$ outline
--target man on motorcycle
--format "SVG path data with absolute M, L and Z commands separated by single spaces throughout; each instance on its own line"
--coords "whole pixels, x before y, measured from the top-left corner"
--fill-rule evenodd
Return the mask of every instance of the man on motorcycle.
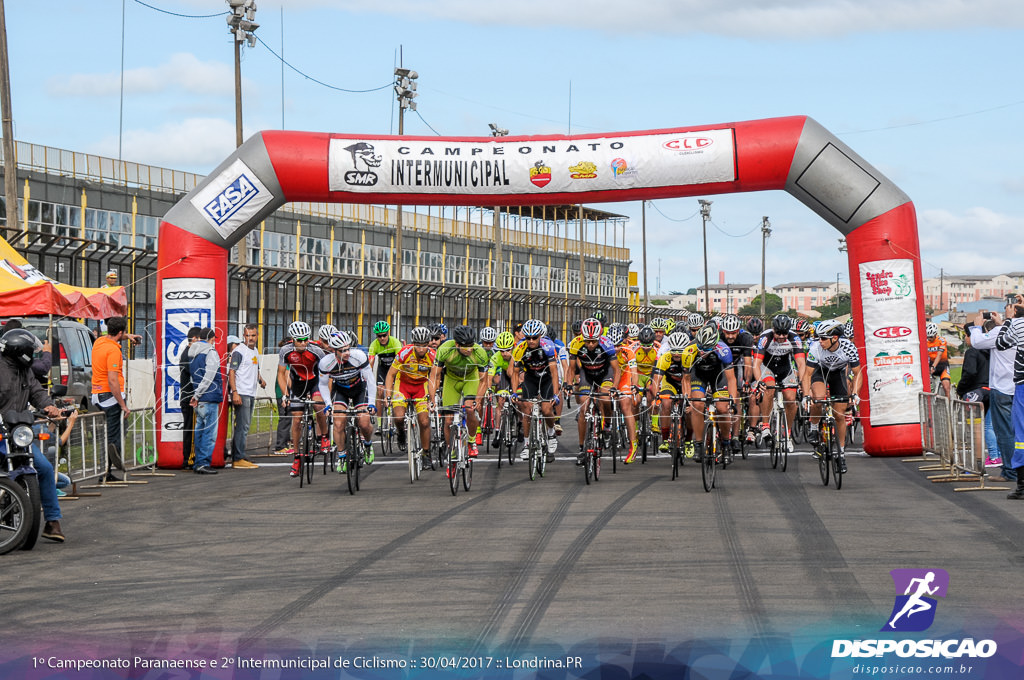
M 61 413 L 45 390 L 41 386 L 31 369 L 34 354 L 40 345 L 33 334 L 23 328 L 6 332 L 0 339 L 0 415 L 9 411 L 25 411 L 29 403 L 52 417 L 59 417 Z M 62 543 L 65 539 L 60 526 L 61 513 L 58 500 L 53 466 L 34 444 L 32 448 L 34 465 L 37 471 L 45 523 L 42 533 L 42 537 Z M 10 445 L 5 442 L 1 446 Z

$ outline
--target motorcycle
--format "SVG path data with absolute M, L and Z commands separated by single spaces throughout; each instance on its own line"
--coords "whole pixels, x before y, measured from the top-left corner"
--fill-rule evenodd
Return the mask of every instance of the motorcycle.
M 38 474 L 33 462 L 31 446 L 36 439 L 47 440 L 50 434 L 44 433 L 37 436 L 33 429 L 35 417 L 32 411 L 16 411 L 10 410 L 0 416 L 0 555 L 17 549 L 30 550 L 36 545 L 42 529 L 42 509 Z

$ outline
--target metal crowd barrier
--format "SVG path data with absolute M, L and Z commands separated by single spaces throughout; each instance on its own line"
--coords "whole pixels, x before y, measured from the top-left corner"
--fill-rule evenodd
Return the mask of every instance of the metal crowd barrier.
M 923 451 L 935 454 L 939 457 L 926 462 L 931 463 L 918 468 L 923 471 L 939 471 L 939 474 L 929 475 L 930 480 L 935 483 L 948 482 L 976 481 L 978 485 L 954 488 L 954 491 L 993 490 L 1005 490 L 1009 487 L 987 486 L 988 475 L 984 463 L 984 412 L 983 403 L 949 399 L 939 394 L 922 392 L 918 395 Z

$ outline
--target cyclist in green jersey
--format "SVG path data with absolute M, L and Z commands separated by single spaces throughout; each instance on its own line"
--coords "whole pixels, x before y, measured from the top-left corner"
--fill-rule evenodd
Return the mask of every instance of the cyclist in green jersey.
M 376 337 L 370 345 L 367 352 L 371 366 L 375 369 L 376 377 L 376 383 L 379 387 L 384 385 L 388 372 L 398 352 L 404 347 L 398 338 L 390 334 L 390 325 L 386 320 L 380 320 L 373 327 L 373 332 Z M 386 396 L 384 390 L 377 388 L 376 403 L 377 414 L 383 413 L 383 407 Z
M 478 400 L 482 400 L 488 391 L 507 392 L 511 389 L 511 380 L 509 371 L 515 339 L 512 333 L 506 331 L 498 335 L 495 342 L 495 351 L 492 355 L 485 371 L 485 377 L 480 382 L 477 395 Z M 495 405 L 495 413 L 500 413 L 504 406 L 506 396 L 499 396 Z M 492 445 L 495 448 L 499 447 L 500 432 L 496 428 Z
M 442 407 L 465 405 L 468 431 L 476 434 L 479 424 L 479 418 L 475 408 L 479 382 L 480 370 L 486 367 L 489 360 L 486 352 L 476 341 L 476 332 L 468 326 L 458 326 L 453 331 L 451 340 L 447 340 L 438 347 L 428 386 L 430 404 L 434 403 L 438 384 L 444 372 L 444 382 L 442 396 Z M 478 454 L 477 444 L 474 437 L 469 447 L 469 456 L 475 458 Z M 447 435 L 451 415 L 445 416 L 445 431 Z

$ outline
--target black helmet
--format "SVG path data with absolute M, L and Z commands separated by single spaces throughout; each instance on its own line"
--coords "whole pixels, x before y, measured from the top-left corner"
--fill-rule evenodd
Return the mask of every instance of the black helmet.
M 757 336 L 763 332 L 764 328 L 763 321 L 758 317 L 752 317 L 746 324 L 747 329 L 752 335 Z
M 655 340 L 655 333 L 650 327 L 644 326 L 639 331 L 638 340 L 641 345 L 647 346 L 652 344 Z
M 16 362 L 24 368 L 32 365 L 34 352 L 42 345 L 30 331 L 19 328 L 7 331 L 0 339 L 0 353 Z
M 454 328 L 452 336 L 457 346 L 472 346 L 476 341 L 476 333 L 474 329 L 465 325 L 459 325 Z
M 774 332 L 781 334 L 789 332 L 792 326 L 792 321 L 789 316 L 783 314 L 779 314 L 772 318 L 772 327 Z
M 572 322 L 571 330 L 573 335 L 573 337 L 581 335 L 582 326 L 583 322 L 582 320 L 577 320 Z

